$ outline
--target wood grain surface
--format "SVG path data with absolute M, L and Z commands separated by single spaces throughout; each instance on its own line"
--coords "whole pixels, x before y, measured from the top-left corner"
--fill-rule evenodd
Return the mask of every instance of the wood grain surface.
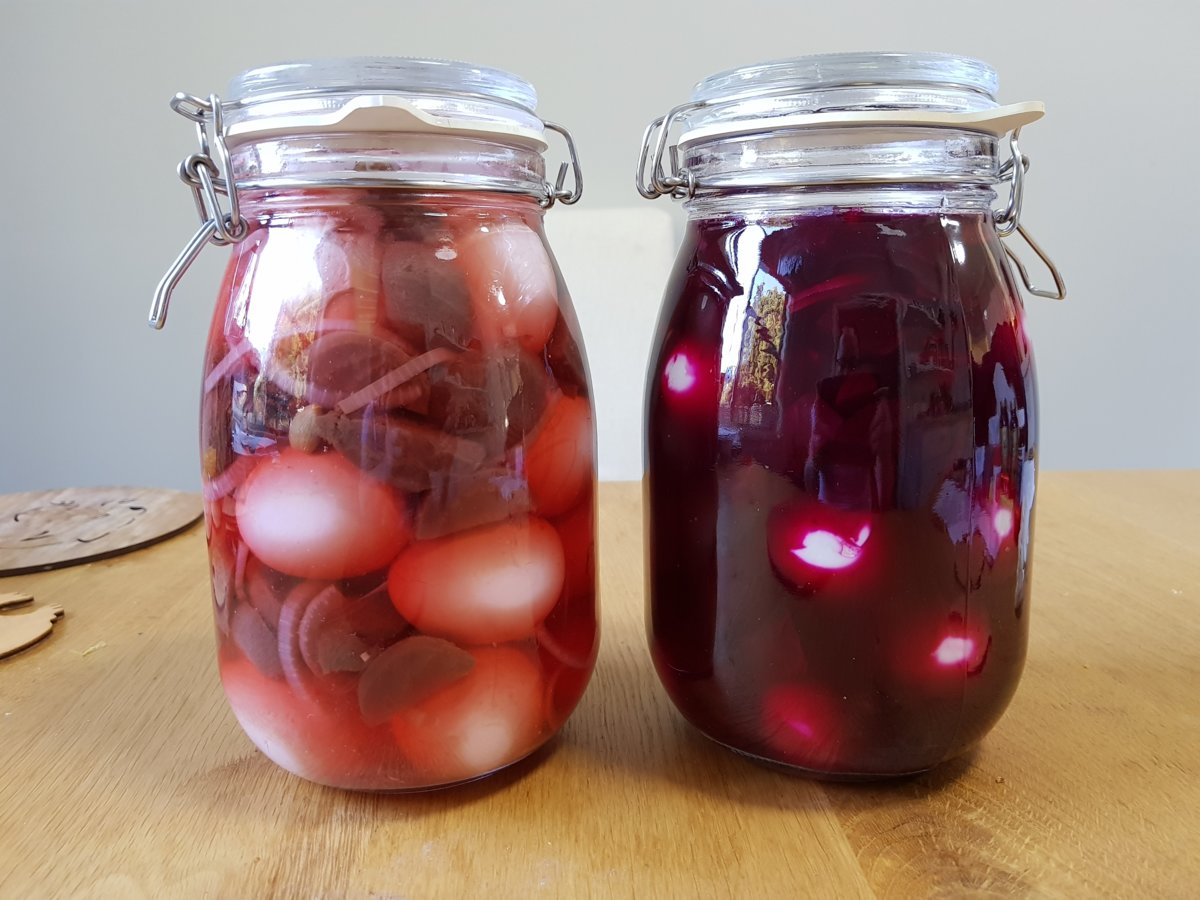
M 818 784 L 760 768 L 705 741 L 676 716 L 653 676 L 644 644 L 639 485 L 601 487 L 601 562 L 605 632 L 595 682 L 560 737 L 532 759 L 489 780 L 446 792 L 404 796 L 350 794 L 318 787 L 284 774 L 251 746 L 227 709 L 217 681 L 201 528 L 132 555 L 73 568 L 0 580 L 0 591 L 26 591 L 69 612 L 44 642 L 0 663 L 0 897 L 310 896 L 315 897 L 954 897 L 1000 895 L 1060 897 L 1200 897 L 1200 488 L 1200 472 L 1046 474 L 1042 477 L 1036 540 L 1031 651 L 1024 681 L 1008 714 L 974 754 L 917 779 L 868 786 Z
M 105 487 L 101 488 L 76 488 L 0 495 L 0 576 L 39 571 L 108 557 L 145 546 L 177 533 L 195 522 L 202 514 L 201 499 L 195 494 L 157 488 Z

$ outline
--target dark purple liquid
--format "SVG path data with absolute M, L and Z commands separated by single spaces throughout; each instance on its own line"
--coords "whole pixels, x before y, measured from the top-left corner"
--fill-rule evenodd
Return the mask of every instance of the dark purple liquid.
M 999 718 L 1016 688 L 1025 656 L 1037 427 L 1034 367 L 1020 307 L 993 226 L 982 214 L 879 214 L 845 209 L 761 224 L 726 219 L 692 223 L 666 296 L 648 381 L 647 467 L 649 631 L 652 654 L 664 685 L 683 714 L 707 735 L 739 751 L 829 776 L 884 776 L 922 771 L 974 745 Z

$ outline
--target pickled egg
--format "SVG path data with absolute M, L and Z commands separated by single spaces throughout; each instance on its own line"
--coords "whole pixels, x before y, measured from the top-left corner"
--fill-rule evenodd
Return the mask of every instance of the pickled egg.
M 536 509 L 542 515 L 550 517 L 561 515 L 572 508 L 591 486 L 594 479 L 592 413 L 587 398 L 561 395 L 548 409 L 526 452 L 525 458 L 527 479 Z
M 485 775 L 530 753 L 541 741 L 543 729 L 543 689 L 539 669 L 529 657 L 513 647 L 482 647 L 471 650 L 475 663 L 467 674 L 427 698 L 397 713 L 391 721 L 396 742 L 416 771 L 432 784 L 456 782 Z
M 557 281 L 553 265 L 540 236 L 527 226 L 516 221 L 498 225 L 486 226 L 466 237 L 458 248 L 480 337 L 490 345 L 516 340 L 527 351 L 537 353 L 544 347 L 554 328 L 558 315 Z
M 220 665 L 222 683 L 231 708 L 246 735 L 273 762 L 295 775 L 334 787 L 371 789 L 388 786 L 406 775 L 407 768 L 398 751 L 388 739 L 387 728 L 372 728 L 361 721 L 353 704 L 330 701 L 318 702 L 295 695 L 283 680 L 266 676 L 247 660 L 226 659 Z
M 365 475 L 339 453 L 309 454 L 287 448 L 277 456 L 263 458 L 237 491 L 237 516 L 241 535 L 255 556 L 274 569 L 297 577 L 330 580 L 361 575 L 383 567 L 393 560 L 408 542 L 411 533 L 402 508 L 391 488 Z
M 467 644 L 501 643 L 531 636 L 553 607 L 563 587 L 565 570 L 562 543 L 554 527 L 537 517 L 523 517 L 456 533 L 447 537 L 413 543 L 395 561 L 388 575 L 388 590 L 397 611 L 423 633 Z

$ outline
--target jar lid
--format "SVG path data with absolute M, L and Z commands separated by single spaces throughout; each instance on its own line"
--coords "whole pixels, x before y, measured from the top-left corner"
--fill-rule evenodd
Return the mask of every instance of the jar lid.
M 289 62 L 250 69 L 232 80 L 225 104 L 226 140 L 229 146 L 290 135 L 335 132 L 454 132 L 504 136 L 540 150 L 545 150 L 544 124 L 534 111 L 538 100 L 533 86 L 516 75 L 497 69 L 451 60 L 389 57 L 361 57 Z
M 994 69 L 980 60 L 943 53 L 860 52 L 803 56 L 736 68 L 709 76 L 695 86 L 690 103 L 677 115 L 683 129 L 679 146 L 713 138 L 782 128 L 846 125 L 923 125 L 962 128 L 998 135 L 1035 120 L 1045 113 L 1041 103 L 1025 103 L 1002 107 L 997 103 L 998 79 Z

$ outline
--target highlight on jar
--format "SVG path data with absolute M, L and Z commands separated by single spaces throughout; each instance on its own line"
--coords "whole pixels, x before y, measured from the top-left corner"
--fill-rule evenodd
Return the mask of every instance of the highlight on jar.
M 658 675 L 679 713 L 708 737 L 745 756 L 805 775 L 840 779 L 881 778 L 921 773 L 973 747 L 1001 717 L 1019 682 L 1027 644 L 1040 417 L 1033 360 L 1019 283 L 1035 296 L 1064 297 L 1063 279 L 1020 221 L 1027 157 L 1017 144 L 1019 130 L 1044 114 L 1040 102 L 998 105 L 996 73 L 983 62 L 941 54 L 853 53 L 778 60 L 710 76 L 697 85 L 691 100 L 652 123 L 644 140 L 637 184 L 643 196 L 684 200 L 688 230 L 664 299 L 646 380 L 647 638 Z M 1046 265 L 1055 289 L 1036 289 L 1018 255 L 1030 248 Z
M 535 95 L 527 84 L 503 72 L 413 60 L 339 61 L 365 92 L 403 103 L 465 90 L 496 93 L 499 111 L 523 104 L 523 121 L 486 142 L 503 145 L 509 166 L 472 161 L 482 126 L 458 108 L 434 157 L 418 155 L 402 115 L 387 121 L 396 132 L 358 132 L 336 160 L 311 151 L 313 123 L 303 123 L 282 152 L 315 167 L 303 188 L 261 177 L 262 150 L 250 139 L 230 150 L 244 233 L 236 238 L 206 350 L 201 411 L 202 472 L 220 674 L 230 705 L 246 733 L 269 758 L 296 775 L 331 786 L 373 790 L 418 790 L 475 780 L 528 756 L 558 732 L 589 682 L 598 646 L 595 557 L 595 434 L 586 362 L 571 303 L 541 229 L 555 186 L 529 179 L 547 146 L 530 124 Z M 325 62 L 283 75 L 247 73 L 235 86 L 254 99 L 255 77 L 292 80 L 275 88 L 311 91 L 306 84 L 339 80 Z M 353 188 L 332 183 L 347 167 L 363 180 Z M 354 162 L 368 151 L 375 164 L 366 178 Z M 459 180 L 444 178 L 459 164 Z

